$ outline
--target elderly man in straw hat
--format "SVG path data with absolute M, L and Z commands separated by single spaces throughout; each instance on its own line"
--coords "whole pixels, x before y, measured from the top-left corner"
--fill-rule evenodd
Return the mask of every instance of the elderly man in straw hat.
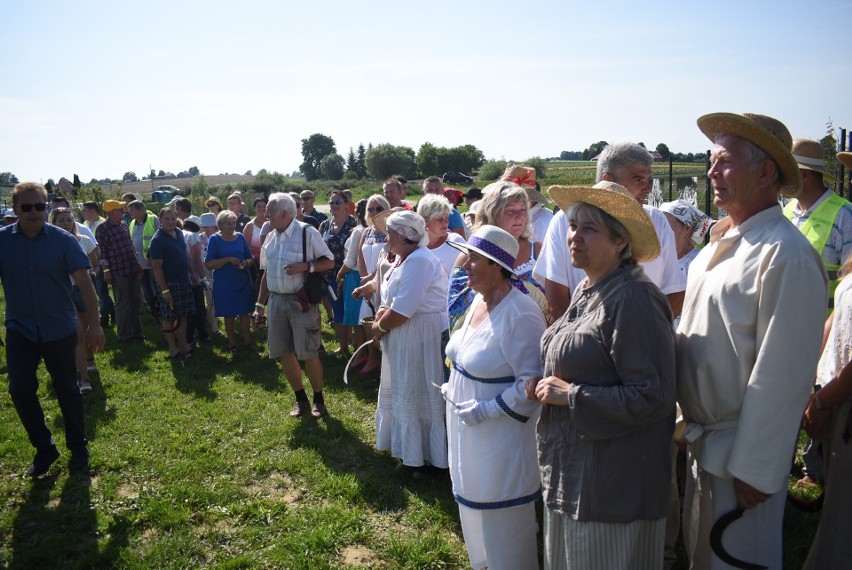
M 625 142 L 608 145 L 599 156 L 595 182 L 606 181 L 614 182 L 626 188 L 640 204 L 653 223 L 661 245 L 660 255 L 655 259 L 641 264 L 648 278 L 659 287 L 668 300 L 674 316 L 680 315 L 686 282 L 678 263 L 674 234 L 664 214 L 659 210 L 643 203 L 652 189 L 652 157 L 643 146 L 633 143 Z M 551 312 L 556 319 L 568 308 L 571 295 L 577 285 L 585 276 L 583 272 L 571 266 L 567 243 L 568 221 L 563 212 L 558 212 L 550 224 L 533 273 L 534 278 L 545 285 L 545 292 Z
M 688 443 L 689 463 L 684 515 L 686 550 L 694 568 L 728 567 L 719 557 L 718 543 L 711 551 L 710 532 L 716 520 L 737 508 L 746 510 L 741 519 L 724 533 L 723 549 L 736 558 L 772 568 L 782 568 L 782 523 L 790 461 L 795 449 L 802 409 L 807 403 L 819 354 L 828 280 L 817 252 L 783 214 L 778 202 L 779 194 L 798 195 L 802 177 L 791 151 L 791 137 L 786 127 L 774 118 L 753 114 L 714 113 L 698 118 L 698 127 L 714 143 L 708 175 L 713 185 L 715 205 L 729 214 L 712 228 L 710 241 L 690 266 L 684 314 L 676 335 L 678 398 L 685 422 L 677 433 Z

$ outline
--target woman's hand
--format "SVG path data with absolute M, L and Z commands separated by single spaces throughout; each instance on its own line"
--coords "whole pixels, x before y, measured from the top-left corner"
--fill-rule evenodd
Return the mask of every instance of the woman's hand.
M 569 396 L 572 385 L 571 383 L 554 376 L 550 376 L 537 382 L 535 386 L 535 398 L 542 403 L 559 406 L 569 406 Z
M 252 265 L 254 261 L 253 259 L 245 259 L 240 262 L 239 267 L 240 269 L 244 269 Z
M 535 393 L 537 384 L 543 378 L 540 376 L 536 376 L 528 378 L 524 381 L 524 390 L 526 397 L 530 400 L 537 401 L 536 393 Z
M 816 407 L 814 400 L 814 396 L 812 393 L 802 419 L 802 426 L 811 438 L 818 440 L 821 439 L 825 425 L 830 415 L 828 409 L 821 410 Z
M 227 258 L 227 261 L 235 267 L 239 269 L 243 268 L 242 267 L 241 262 L 242 261 L 235 257 L 231 257 Z
M 374 292 L 374 287 L 371 281 L 367 283 L 358 287 L 354 290 L 352 294 L 353 298 L 358 299 L 371 296 Z

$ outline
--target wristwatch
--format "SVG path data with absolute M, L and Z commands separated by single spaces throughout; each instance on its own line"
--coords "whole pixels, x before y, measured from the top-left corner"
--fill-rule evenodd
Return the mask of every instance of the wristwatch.
M 314 271 L 314 265 L 312 261 L 309 261 L 308 264 L 309 269 L 309 273 L 313 273 Z

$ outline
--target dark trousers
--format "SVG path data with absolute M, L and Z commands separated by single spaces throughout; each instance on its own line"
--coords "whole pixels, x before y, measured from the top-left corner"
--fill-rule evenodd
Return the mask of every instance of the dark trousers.
M 102 269 L 99 269 L 94 283 L 99 302 L 99 314 L 101 318 L 104 318 L 110 316 L 115 320 L 115 306 L 111 297 L 110 297 L 108 284 L 105 282 Z
M 37 394 L 38 387 L 37 372 L 40 359 L 44 360 L 46 368 L 52 379 L 53 386 L 64 420 L 66 435 L 66 447 L 73 452 L 83 451 L 87 445 L 84 426 L 84 412 L 83 403 L 76 380 L 75 351 L 77 340 L 76 332 L 64 338 L 49 342 L 33 342 L 15 331 L 7 330 L 6 354 L 10 396 L 31 443 L 37 450 L 53 445 L 52 435 L 45 422 L 44 413 Z
M 195 333 L 197 332 L 199 341 L 207 341 L 210 337 L 207 328 L 207 322 L 206 311 L 204 301 L 204 286 L 200 284 L 192 287 L 192 291 L 195 309 L 195 314 L 191 315 L 187 317 L 187 330 L 186 335 L 188 344 L 194 343 L 195 338 Z
M 153 317 L 156 322 L 159 322 L 161 318 L 157 297 L 154 286 L 154 280 L 153 269 L 145 269 L 142 271 L 141 282 L 141 287 L 145 301 L 150 310 Z

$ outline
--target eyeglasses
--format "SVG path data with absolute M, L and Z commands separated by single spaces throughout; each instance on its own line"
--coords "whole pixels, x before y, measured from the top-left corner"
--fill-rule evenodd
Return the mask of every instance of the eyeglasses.
M 378 213 L 384 211 L 384 208 L 380 206 L 378 207 L 373 207 L 367 208 L 367 211 L 370 213 Z
M 26 212 L 31 212 L 34 208 L 38 212 L 44 212 L 46 209 L 46 203 L 37 203 L 35 204 L 20 204 L 19 207 L 21 211 Z
M 329 201 L 329 205 L 330 205 L 334 206 L 344 204 L 344 201 L 340 200 L 332 200 L 334 201 Z

